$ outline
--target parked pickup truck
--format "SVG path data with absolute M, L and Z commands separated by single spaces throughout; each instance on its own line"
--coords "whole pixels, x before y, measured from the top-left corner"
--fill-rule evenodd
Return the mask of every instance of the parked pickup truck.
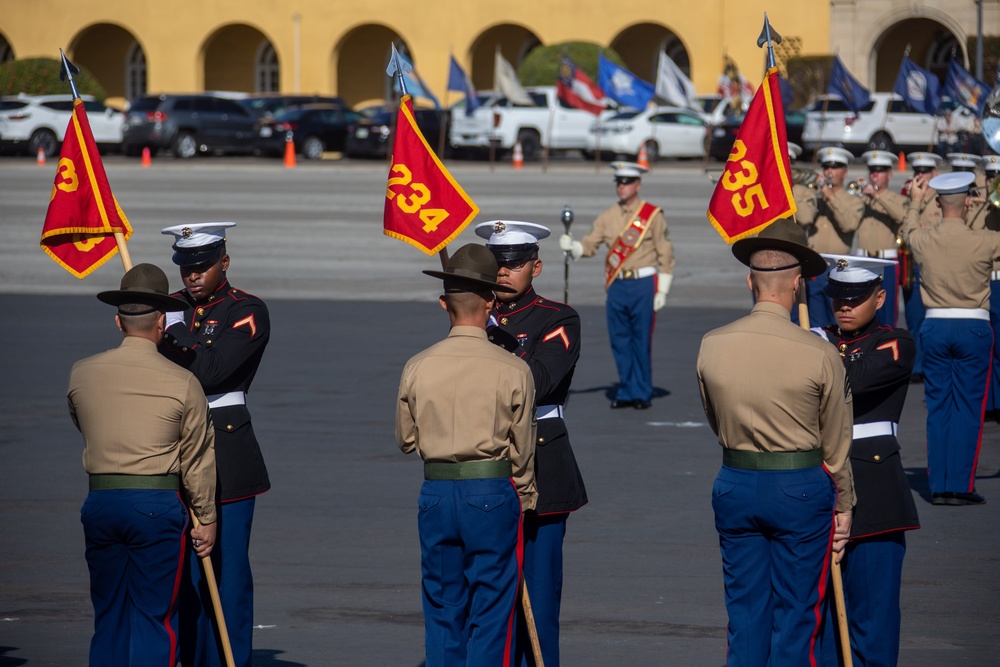
M 511 150 L 520 141 L 524 160 L 538 159 L 545 144 L 554 150 L 585 149 L 590 129 L 598 118 L 587 112 L 566 106 L 557 98 L 555 86 L 527 87 L 527 91 L 534 102 L 534 106 L 517 106 L 498 93 L 480 92 L 481 106 L 471 115 L 464 114 L 464 100 L 452 108 L 452 122 L 449 134 L 450 144 L 457 149 L 488 149 L 492 141 L 499 151 Z M 608 117 L 615 112 L 605 111 Z

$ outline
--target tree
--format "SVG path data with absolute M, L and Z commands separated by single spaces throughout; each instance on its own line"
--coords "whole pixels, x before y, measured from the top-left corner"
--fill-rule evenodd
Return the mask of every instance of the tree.
M 33 95 L 54 94 L 70 94 L 71 90 L 68 82 L 61 81 L 59 77 L 62 65 L 60 60 L 49 58 L 30 58 L 9 61 L 0 65 L 0 95 L 15 95 L 22 93 Z M 106 96 L 106 92 L 91 73 L 81 66 L 80 72 L 73 77 L 80 95 L 92 95 L 102 102 Z
M 554 85 L 558 77 L 558 69 L 563 55 L 567 56 L 593 80 L 597 81 L 598 59 L 599 54 L 618 65 L 626 67 L 625 63 L 614 50 L 589 42 L 566 42 L 561 44 L 538 47 L 532 50 L 522 62 L 519 69 L 519 78 L 522 84 L 527 86 L 540 85 Z

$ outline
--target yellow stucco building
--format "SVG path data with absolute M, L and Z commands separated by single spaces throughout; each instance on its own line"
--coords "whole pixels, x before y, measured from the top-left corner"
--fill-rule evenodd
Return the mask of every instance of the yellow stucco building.
M 953 46 L 964 55 L 966 36 L 975 33 L 975 0 L 938 0 L 933 4 L 912 0 L 702 0 L 634 0 L 624 3 L 590 0 L 510 0 L 506 2 L 431 0 L 412 2 L 301 0 L 286 3 L 269 0 L 177 0 L 167 3 L 78 0 L 72 2 L 0 0 L 0 60 L 41 56 L 56 57 L 61 46 L 73 60 L 93 72 L 112 98 L 128 99 L 146 92 L 186 92 L 207 90 L 300 92 L 342 95 L 349 103 L 385 96 L 388 83 L 384 73 L 392 41 L 408 52 L 425 81 L 439 98 L 444 97 L 449 55 L 453 53 L 480 89 L 493 88 L 493 54 L 496 47 L 516 66 L 533 47 L 575 40 L 591 41 L 614 48 L 637 75 L 652 81 L 659 51 L 664 49 L 691 77 L 700 93 L 714 92 L 727 53 L 754 84 L 763 74 L 764 52 L 755 45 L 767 9 L 773 27 L 785 38 L 777 56 L 837 53 L 861 82 L 878 89 L 889 89 L 904 47 L 911 43 L 911 58 L 933 70 Z M 1000 0 L 984 0 L 986 34 L 1000 33 Z

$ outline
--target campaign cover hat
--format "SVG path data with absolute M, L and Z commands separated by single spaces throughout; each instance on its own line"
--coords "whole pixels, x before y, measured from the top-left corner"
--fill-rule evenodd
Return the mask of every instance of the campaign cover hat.
M 173 312 L 185 310 L 189 305 L 183 300 L 170 296 L 168 279 L 163 270 L 152 264 L 142 263 L 136 265 L 122 276 L 119 290 L 111 290 L 98 293 L 97 298 L 101 301 L 110 305 L 119 306 L 127 304 L 139 304 L 151 306 L 149 311 L 158 310 Z
M 424 274 L 437 278 L 444 279 L 445 292 L 460 292 L 482 290 L 491 290 L 497 292 L 516 293 L 516 289 L 496 283 L 498 265 L 493 253 L 482 245 L 474 243 L 462 246 L 447 261 L 443 271 L 423 270 Z
M 853 300 L 870 295 L 874 289 L 881 285 L 884 268 L 898 264 L 893 260 L 849 255 L 825 254 L 820 255 L 830 264 L 830 270 L 827 277 L 828 281 L 822 290 L 825 295 L 833 299 Z
M 538 250 L 538 241 L 550 236 L 551 232 L 548 228 L 540 224 L 522 221 L 494 220 L 476 224 L 475 233 L 482 238 L 487 239 L 486 247 L 494 254 L 498 262 L 525 259 L 529 257 Z
M 818 276 L 825 272 L 828 263 L 818 253 L 808 247 L 805 231 L 791 218 L 780 218 L 755 236 L 742 239 L 733 244 L 732 253 L 741 263 L 752 268 L 750 257 L 759 250 L 778 250 L 786 252 L 797 258 L 801 266 L 802 275 L 807 278 Z
M 186 266 L 204 263 L 215 259 L 226 241 L 226 229 L 236 226 L 236 223 L 227 221 L 184 224 L 172 226 L 162 229 L 161 234 L 175 236 L 175 241 L 172 247 L 175 251 L 171 261 L 180 266 Z

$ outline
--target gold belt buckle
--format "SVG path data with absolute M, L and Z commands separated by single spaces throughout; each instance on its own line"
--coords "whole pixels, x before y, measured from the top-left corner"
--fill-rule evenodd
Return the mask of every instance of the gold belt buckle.
M 623 271 L 623 278 L 629 280 L 633 279 L 634 277 L 634 270 L 630 269 L 628 269 Z

